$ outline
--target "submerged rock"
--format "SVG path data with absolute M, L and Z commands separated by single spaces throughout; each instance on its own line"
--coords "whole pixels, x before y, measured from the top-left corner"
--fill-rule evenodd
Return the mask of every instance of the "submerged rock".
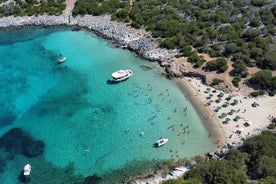
M 43 153 L 44 147 L 44 143 L 41 141 L 32 140 L 34 139 L 20 128 L 13 128 L 3 135 L 0 139 L 0 149 L 4 149 L 7 153 L 7 157 L 12 158 L 17 154 L 19 154 L 23 155 L 27 157 L 35 157 Z
M 27 157 L 35 157 L 43 153 L 44 145 L 45 144 L 41 141 L 31 141 L 26 145 L 25 145 L 23 149 L 22 154 Z

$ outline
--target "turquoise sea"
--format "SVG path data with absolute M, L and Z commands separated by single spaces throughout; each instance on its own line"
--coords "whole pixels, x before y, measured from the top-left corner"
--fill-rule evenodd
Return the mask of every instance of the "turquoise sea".
M 64 28 L 31 28 L 18 30 L 0 31 L 0 163 L 0 183 L 9 184 L 26 182 L 35 184 L 42 183 L 120 183 L 128 177 L 142 173 L 146 169 L 154 167 L 157 161 L 172 159 L 177 160 L 184 157 L 191 157 L 211 151 L 214 146 L 202 121 L 193 107 L 173 81 L 169 80 L 162 76 L 156 64 L 141 59 L 127 50 L 116 48 L 108 41 L 104 40 L 89 32 Z M 111 85 L 108 81 L 111 73 L 120 69 L 131 69 L 135 72 L 132 77 L 121 83 Z M 23 167 L 28 163 L 33 167 L 29 178 L 22 177 Z M 154 143 L 162 137 L 170 139 L 167 144 L 158 148 L 154 147 Z M 58 65 L 57 61 L 60 56 L 68 57 L 65 62 Z M 112 182 L 108 181 L 108 177 L 112 177 Z

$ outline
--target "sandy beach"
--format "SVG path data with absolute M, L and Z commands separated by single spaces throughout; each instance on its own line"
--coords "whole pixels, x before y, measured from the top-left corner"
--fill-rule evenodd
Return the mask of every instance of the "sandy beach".
M 238 92 L 226 93 L 203 84 L 200 79 L 184 77 L 186 78 L 176 78 L 175 81 L 179 87 L 192 103 L 205 123 L 206 128 L 210 131 L 210 134 L 216 144 L 218 149 L 227 143 L 238 143 L 245 139 L 260 133 L 263 130 L 270 124 L 270 117 L 275 116 L 276 108 L 276 96 L 270 97 L 266 95 L 261 97 L 253 98 Z

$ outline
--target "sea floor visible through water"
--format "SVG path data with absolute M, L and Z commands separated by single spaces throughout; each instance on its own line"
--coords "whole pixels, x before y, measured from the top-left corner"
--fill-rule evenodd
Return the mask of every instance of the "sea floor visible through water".
M 187 158 L 203 154 L 213 149 L 214 145 L 201 119 L 191 104 L 174 82 L 161 75 L 160 68 L 153 63 L 141 59 L 127 50 L 116 48 L 108 41 L 104 40 L 89 32 L 83 31 L 76 31 L 66 28 L 32 28 L 18 30 L 0 31 L 0 73 L 1 77 L 0 86 L 0 136 L 0 162 L 0 183 L 21 183 L 23 166 L 28 163 L 32 166 L 31 174 L 29 183 L 70 183 L 76 177 L 85 177 L 94 175 L 103 176 L 108 173 L 117 173 L 114 171 L 141 163 L 146 168 L 148 163 L 160 160 Z M 127 80 L 117 84 L 111 84 L 108 80 L 113 72 L 120 69 L 132 69 L 135 73 Z M 168 143 L 161 147 L 157 148 L 153 145 L 159 138 L 169 138 Z M 57 60 L 63 56 L 68 59 L 64 62 L 57 65 Z

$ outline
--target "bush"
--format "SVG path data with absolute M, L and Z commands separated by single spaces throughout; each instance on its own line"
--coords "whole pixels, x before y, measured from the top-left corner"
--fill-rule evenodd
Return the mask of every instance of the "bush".
M 265 94 L 266 93 L 262 90 L 259 90 L 252 92 L 249 94 L 253 97 L 261 96 Z
M 216 70 L 220 73 L 221 73 L 225 72 L 228 68 L 227 62 L 224 58 L 220 58 L 212 61 L 209 61 L 207 64 L 207 68 L 208 68 L 212 71 Z
M 195 68 L 199 68 L 200 67 L 204 64 L 205 60 L 203 59 L 201 59 L 197 61 L 194 66 Z
M 239 87 L 239 82 L 242 80 L 240 78 L 236 77 L 232 80 L 232 84 L 237 88 Z
M 269 91 L 268 94 L 270 96 L 274 96 L 275 95 L 275 91 Z
M 261 70 L 254 74 L 249 81 L 252 85 L 256 85 L 261 88 L 263 89 L 267 89 L 274 90 L 276 89 L 276 76 L 272 76 L 272 72 L 268 70 Z
M 187 61 L 191 63 L 195 63 L 201 60 L 202 60 L 202 56 L 198 56 L 197 53 L 194 52 L 189 56 Z
M 225 81 L 217 78 L 214 79 L 213 79 L 212 83 L 210 85 L 212 86 L 217 85 Z

